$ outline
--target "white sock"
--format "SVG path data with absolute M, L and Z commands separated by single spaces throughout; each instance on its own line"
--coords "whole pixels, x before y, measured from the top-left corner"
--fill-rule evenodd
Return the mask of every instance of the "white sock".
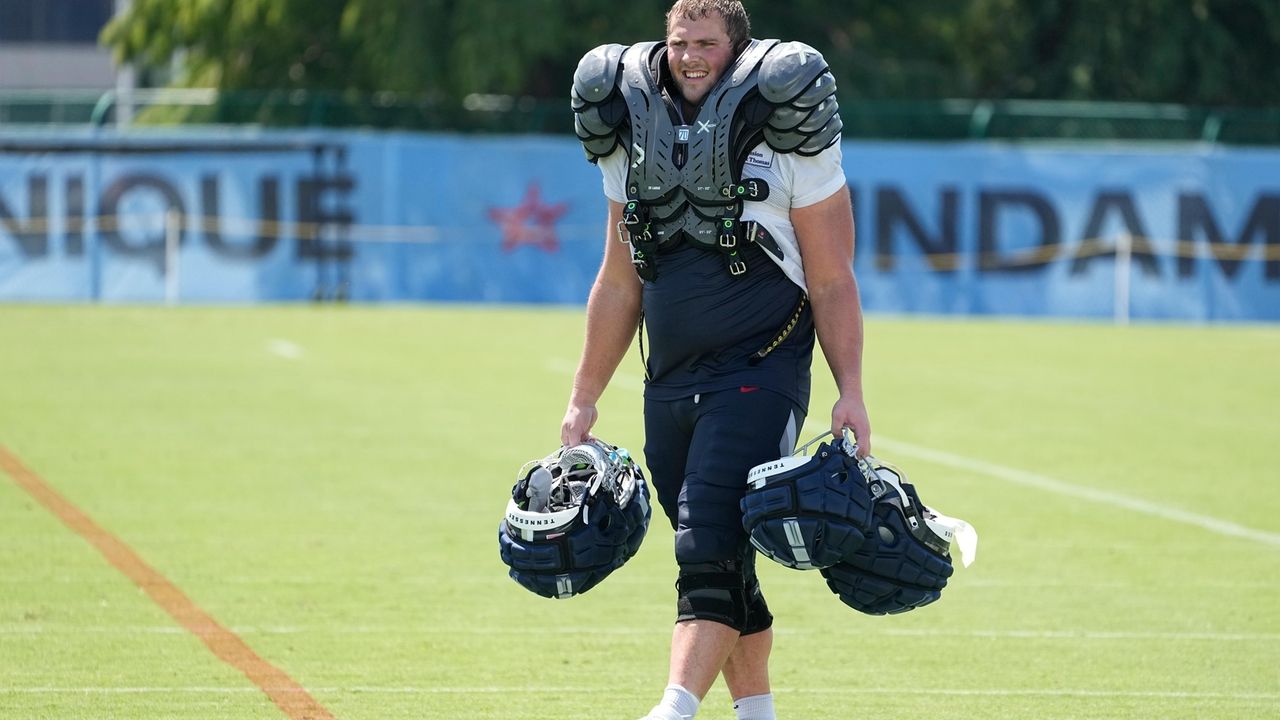
M 695 716 L 701 702 L 686 689 L 681 686 L 673 684 L 666 687 L 661 702 L 650 711 L 650 717 L 665 720 L 689 720 Z
M 776 720 L 772 693 L 741 698 L 735 701 L 733 706 L 738 720 Z

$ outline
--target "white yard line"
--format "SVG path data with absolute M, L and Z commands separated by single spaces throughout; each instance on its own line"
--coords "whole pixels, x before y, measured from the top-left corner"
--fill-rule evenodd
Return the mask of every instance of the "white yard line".
M 1114 492 L 1083 486 L 1023 470 L 897 440 L 881 435 L 875 435 L 874 441 L 875 447 L 888 449 L 890 453 L 911 456 L 938 464 L 979 474 L 991 478 L 1056 494 L 1138 512 L 1174 522 L 1190 525 L 1222 535 L 1247 539 L 1280 548 L 1280 532 L 1250 528 L 1230 521 L 1191 512 Z M 616 373 L 611 385 L 617 385 L 627 389 L 643 391 L 643 379 L 626 373 Z M 570 362 L 557 358 L 547 360 L 547 369 L 572 376 L 576 368 Z
M 880 436 L 875 436 L 875 445 L 886 449 L 894 454 L 907 455 L 938 464 L 983 475 L 992 478 L 1065 496 L 1150 515 L 1166 520 L 1190 525 L 1222 535 L 1241 538 L 1280 547 L 1280 533 L 1246 527 L 1223 519 L 1195 513 L 1122 494 L 1075 484 L 1034 473 Z
M 608 386 L 642 393 L 644 389 L 643 379 L 639 376 L 624 372 L 616 372 Z M 551 372 L 572 378 L 576 372 L 578 362 L 561 357 L 548 357 L 545 362 L 545 368 Z M 566 384 L 564 391 L 567 398 L 570 387 Z
M 266 346 L 269 353 L 287 360 L 300 360 L 305 354 L 305 350 L 299 345 L 291 341 L 284 339 L 276 338 L 268 341 Z
M 1256 692 L 1206 692 L 1171 690 L 1130 691 L 1059 688 L 912 688 L 912 694 L 949 697 L 1049 697 L 1185 699 L 1255 701 L 1280 701 L 1280 693 Z M 508 694 L 525 697 L 530 694 L 587 695 L 599 689 L 588 687 L 509 686 L 442 687 L 423 687 L 351 686 L 310 688 L 312 693 L 343 693 L 414 695 L 485 695 Z M 43 686 L 39 687 L 0 687 L 0 695 L 44 695 L 77 694 L 120 695 L 135 694 L 247 694 L 260 693 L 262 689 L 255 687 L 179 686 L 171 687 L 100 687 Z M 902 687 L 865 687 L 847 686 L 822 688 L 773 688 L 774 693 L 796 693 L 844 696 L 873 695 L 901 695 Z
M 1122 691 L 1052 688 L 1028 688 L 992 689 L 964 688 L 950 689 L 912 688 L 910 692 L 933 696 L 961 697 L 966 696 L 995 697 L 1032 696 L 1055 697 L 1126 698 L 1235 700 L 1268 701 L 1280 699 L 1280 693 L 1252 692 L 1230 693 L 1226 692 L 1166 691 Z M 844 695 L 877 694 L 902 694 L 902 687 L 859 688 L 855 687 L 829 688 L 798 689 L 784 688 L 779 692 L 798 692 L 808 694 Z
M 930 629 L 909 630 L 905 629 L 888 629 L 880 632 L 885 635 L 935 638 L 942 637 L 1051 640 L 1127 640 L 1183 641 L 1236 642 L 1265 642 L 1270 643 L 1280 641 L 1280 633 L 1216 632 L 1143 632 L 1139 631 L 1039 630 L 987 630 L 953 631 Z
M 842 631 L 838 629 L 803 630 L 781 627 L 774 630 L 779 635 L 794 637 L 817 636 L 843 636 L 863 638 L 893 637 L 1013 639 L 1085 641 L 1105 640 L 1152 641 L 1263 642 L 1271 643 L 1280 642 L 1280 633 L 1264 633 L 1217 631 L 1150 631 L 977 629 L 973 630 L 915 629 L 882 629 L 858 628 Z M 229 627 L 236 635 L 389 635 L 460 636 L 554 636 L 589 635 L 666 637 L 670 632 L 664 628 L 634 628 L 620 627 L 575 629 L 571 628 L 414 628 L 383 626 L 329 626 L 310 628 L 288 626 L 260 627 Z M 177 626 L 49 626 L 33 625 L 0 625 L 0 636 L 39 635 L 110 635 L 183 634 L 186 630 Z

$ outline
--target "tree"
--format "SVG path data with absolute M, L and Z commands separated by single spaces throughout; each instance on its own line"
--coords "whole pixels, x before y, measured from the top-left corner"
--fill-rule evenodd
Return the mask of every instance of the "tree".
M 1280 101 L 1280 84 L 1275 73 L 1280 51 L 1280 4 L 1270 0 L 1051 0 L 971 0 L 959 48 L 960 62 L 970 70 L 978 96 L 1090 100 L 1125 100 L 1206 105 L 1273 105 Z
M 748 0 L 756 36 L 804 40 L 820 49 L 834 69 L 843 97 L 850 100 L 960 97 L 1154 101 L 1193 104 L 1276 105 L 1280 99 L 1274 64 L 1280 53 L 1280 4 L 1273 0 L 917 0 L 913 2 L 797 0 L 785 3 Z M 329 95 L 392 93 L 434 107 L 457 107 L 472 93 L 526 96 L 563 103 L 577 59 L 597 43 L 661 39 L 668 0 L 279 0 L 133 0 L 127 12 L 112 20 L 102 35 L 119 60 L 147 66 L 179 66 L 175 85 L 256 92 L 263 105 L 299 89 Z

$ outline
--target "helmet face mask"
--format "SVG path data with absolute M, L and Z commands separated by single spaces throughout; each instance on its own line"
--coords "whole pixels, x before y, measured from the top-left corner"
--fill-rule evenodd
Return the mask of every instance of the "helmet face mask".
M 938 520 L 941 516 L 923 504 L 914 486 L 907 481 L 906 474 L 894 465 L 869 457 L 863 461 L 864 473 L 873 497 L 877 503 L 887 503 L 895 508 L 901 515 L 908 532 L 921 544 L 938 556 L 950 560 L 950 545 L 954 535 L 954 529 Z M 882 523 L 880 535 L 884 536 L 885 527 Z
M 545 597 L 565 598 L 586 592 L 631 558 L 638 550 L 646 532 L 651 513 L 648 488 L 642 472 L 626 451 L 599 441 L 562 448 L 544 458 L 525 464 L 519 473 L 498 532 L 500 556 L 509 569 L 509 576 L 527 589 Z

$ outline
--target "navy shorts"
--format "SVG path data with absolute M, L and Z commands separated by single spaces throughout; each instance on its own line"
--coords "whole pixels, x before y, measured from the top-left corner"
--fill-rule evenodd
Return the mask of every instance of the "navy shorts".
M 749 550 L 748 538 L 742 526 L 741 500 L 746 491 L 747 473 L 755 466 L 792 453 L 805 416 L 803 410 L 786 396 L 765 389 L 740 387 L 672 401 L 645 400 L 645 456 L 652 487 L 675 532 L 675 553 L 678 563 L 699 563 L 742 560 Z

